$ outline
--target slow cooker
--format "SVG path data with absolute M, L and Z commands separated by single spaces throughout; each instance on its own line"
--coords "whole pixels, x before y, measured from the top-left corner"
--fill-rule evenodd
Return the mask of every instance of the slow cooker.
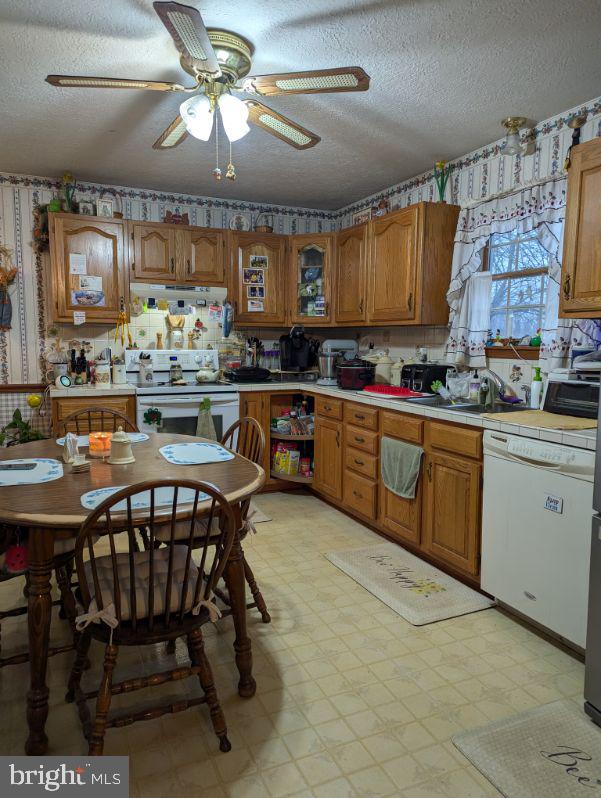
M 348 361 L 344 361 L 339 364 L 337 368 L 337 378 L 338 386 L 343 389 L 356 390 L 361 390 L 368 385 L 373 384 L 375 375 L 375 365 L 359 358 Z

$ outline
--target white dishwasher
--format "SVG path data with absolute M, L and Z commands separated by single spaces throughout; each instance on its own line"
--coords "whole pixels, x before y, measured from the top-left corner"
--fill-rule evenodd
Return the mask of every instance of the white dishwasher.
M 590 548 L 590 531 L 595 455 L 593 451 L 492 431 L 484 431 L 484 475 L 481 580 L 482 589 L 509 606 L 581 648 L 585 648 L 587 619 Z

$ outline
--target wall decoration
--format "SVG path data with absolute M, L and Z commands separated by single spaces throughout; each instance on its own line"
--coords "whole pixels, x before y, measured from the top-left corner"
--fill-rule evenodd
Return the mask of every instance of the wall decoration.
M 371 207 L 358 211 L 353 214 L 351 224 L 354 225 L 363 224 L 367 222 L 371 219 L 372 211 Z
M 64 198 L 64 210 L 67 212 L 73 212 L 76 210 L 74 198 L 74 195 L 76 187 L 76 180 L 71 173 L 65 172 L 61 179 L 61 185 Z
M 243 284 L 250 285 L 264 285 L 264 272 L 262 269 L 252 268 L 245 268 L 243 271 Z
M 447 165 L 443 160 L 436 162 L 434 169 L 434 177 L 438 191 L 439 202 L 445 202 L 445 195 L 446 187 L 452 168 L 451 164 Z
M 238 213 L 230 218 L 229 227 L 231 230 L 240 231 L 250 231 L 250 221 L 244 214 Z
M 113 218 L 113 200 L 103 199 L 99 199 L 97 203 L 97 215 L 100 217 L 104 217 Z
M 248 298 L 265 299 L 265 290 L 264 286 L 260 285 L 247 285 L 247 294 Z
M 81 215 L 85 215 L 94 216 L 95 214 L 95 207 L 93 202 L 81 201 L 78 205 L 78 211 Z
M 104 291 L 100 290 L 71 290 L 71 304 L 74 305 L 92 307 L 92 306 L 99 307 L 105 306 L 106 303 Z
M 251 268 L 268 269 L 268 256 L 260 255 L 251 255 L 249 261 L 249 265 Z
M 17 269 L 14 265 L 12 260 L 13 254 L 12 250 L 7 247 L 0 245 L 0 330 L 5 331 L 11 329 L 12 313 L 12 306 L 10 297 L 8 291 L 8 287 L 14 280 L 17 273 Z
M 163 220 L 166 223 L 175 224 L 190 225 L 189 217 L 188 213 L 180 213 L 176 212 L 166 211 Z

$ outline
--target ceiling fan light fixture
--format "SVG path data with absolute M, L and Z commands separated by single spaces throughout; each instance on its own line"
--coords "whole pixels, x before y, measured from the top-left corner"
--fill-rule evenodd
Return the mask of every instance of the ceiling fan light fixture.
M 180 107 L 180 114 L 184 122 L 189 133 L 196 138 L 204 141 L 208 141 L 211 135 L 214 121 L 214 113 L 208 96 L 204 94 L 197 94 L 183 102 Z
M 237 141 L 246 135 L 250 130 L 247 121 L 249 112 L 246 104 L 236 97 L 228 93 L 224 93 L 220 95 L 218 102 L 222 120 L 226 135 L 230 142 Z

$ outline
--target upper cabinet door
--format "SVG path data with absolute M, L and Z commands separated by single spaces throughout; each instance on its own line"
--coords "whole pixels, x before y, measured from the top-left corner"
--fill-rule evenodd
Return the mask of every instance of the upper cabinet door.
M 151 224 L 132 223 L 133 241 L 134 265 L 133 271 L 136 280 L 158 282 L 163 283 L 176 282 L 176 261 L 174 229 L 162 223 Z
M 287 239 L 283 236 L 269 234 L 234 232 L 231 239 L 232 270 L 235 296 L 235 320 L 248 326 L 285 325 L 287 320 L 285 294 L 287 287 L 285 276 Z
M 419 206 L 412 206 L 370 222 L 370 236 L 368 322 L 392 322 L 415 319 L 416 287 L 418 238 L 418 218 Z
M 204 286 L 226 286 L 226 236 L 225 232 L 208 229 L 195 228 L 190 231 L 190 252 L 184 263 L 185 277 L 186 282 Z
M 412 206 L 375 220 L 370 223 L 369 283 L 369 299 L 367 313 L 368 321 L 384 321 L 391 322 L 415 319 L 416 300 L 417 250 L 418 206 Z
M 564 236 L 560 312 L 560 316 L 597 317 L 601 315 L 601 139 L 597 138 L 573 148 L 568 174 L 567 203 Z
M 342 230 L 337 234 L 336 245 L 336 297 L 335 320 L 342 323 L 358 323 L 365 322 L 367 307 L 367 225 L 359 225 Z
M 84 311 L 88 322 L 113 323 L 117 321 L 122 301 L 128 308 L 129 297 L 126 271 L 124 222 L 120 220 L 110 220 L 98 217 L 75 216 L 70 214 L 50 214 L 50 233 L 51 241 L 49 278 L 51 282 L 50 289 L 53 298 L 54 321 L 73 322 L 74 311 Z
M 321 234 L 307 234 L 292 236 L 290 261 L 292 270 L 291 277 L 292 287 L 291 323 L 309 326 L 327 326 L 332 320 L 331 299 L 332 301 L 333 235 Z

